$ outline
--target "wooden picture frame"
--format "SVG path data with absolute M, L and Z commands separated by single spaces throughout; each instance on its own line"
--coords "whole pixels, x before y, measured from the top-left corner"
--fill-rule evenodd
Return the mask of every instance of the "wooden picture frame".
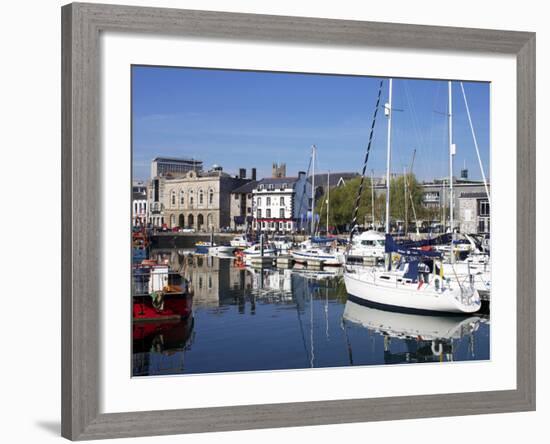
M 276 16 L 75 3 L 62 7 L 62 390 L 62 436 L 74 440 L 312 425 L 535 410 L 535 44 L 535 33 Z M 517 58 L 517 386 L 515 390 L 275 404 L 102 414 L 99 410 L 99 285 L 101 252 L 100 231 L 100 107 L 99 98 L 100 58 L 99 35 L 104 31 L 165 34 L 251 40 L 308 43 L 346 47 L 376 46 L 383 47 L 509 54 Z

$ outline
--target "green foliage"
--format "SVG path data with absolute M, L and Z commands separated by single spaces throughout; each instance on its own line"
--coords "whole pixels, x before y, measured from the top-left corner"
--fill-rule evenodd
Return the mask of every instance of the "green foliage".
M 342 186 L 330 189 L 329 226 L 349 224 L 352 219 L 355 202 L 361 178 L 357 177 L 348 181 Z M 414 174 L 408 174 L 407 179 L 407 206 L 409 223 L 415 220 L 411 204 L 411 197 L 414 204 L 417 216 L 420 219 L 424 217 L 439 214 L 439 210 L 430 210 L 422 207 L 422 189 Z M 390 187 L 390 212 L 392 221 L 405 219 L 405 188 L 404 175 L 391 179 Z M 372 224 L 372 206 L 371 179 L 367 176 L 364 181 L 362 194 L 357 218 L 359 224 Z M 385 220 L 385 193 L 375 193 L 374 206 L 374 213 L 375 225 L 383 224 Z M 326 225 L 327 197 L 325 193 L 316 203 L 316 213 L 320 215 L 320 226 Z

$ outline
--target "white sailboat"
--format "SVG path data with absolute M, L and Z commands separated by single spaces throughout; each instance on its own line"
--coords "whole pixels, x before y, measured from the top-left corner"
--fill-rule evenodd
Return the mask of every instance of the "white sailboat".
M 458 279 L 453 280 L 444 272 L 442 263 L 436 264 L 439 253 L 400 248 L 393 241 L 389 234 L 390 220 L 390 183 L 391 149 L 392 87 L 392 79 L 389 79 L 389 100 L 385 107 L 388 118 L 386 194 L 386 265 L 384 270 L 378 267 L 346 266 L 344 273 L 344 279 L 347 292 L 352 300 L 372 305 L 378 308 L 408 312 L 427 314 L 442 313 L 474 313 L 480 309 L 481 303 L 479 295 L 469 279 L 462 281 Z M 398 252 L 405 258 L 414 258 L 408 261 L 403 260 L 395 270 L 391 267 L 392 251 Z M 433 260 L 432 271 L 422 259 L 430 256 Z M 389 239 L 392 244 L 388 244 Z
M 309 261 L 316 261 L 321 262 L 325 265 L 338 266 L 343 264 L 345 260 L 344 251 L 338 250 L 336 239 L 327 238 L 320 240 L 316 240 L 314 236 L 315 232 L 315 211 L 315 187 L 314 183 L 315 173 L 316 145 L 312 145 L 312 191 L 311 200 L 312 204 L 311 211 L 311 238 L 301 243 L 295 248 L 289 251 L 295 262 L 302 263 L 306 263 Z M 327 190 L 330 184 L 327 181 Z

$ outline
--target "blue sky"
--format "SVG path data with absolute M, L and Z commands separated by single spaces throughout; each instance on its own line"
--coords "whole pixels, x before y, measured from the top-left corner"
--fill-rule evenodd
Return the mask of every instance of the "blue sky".
M 180 156 L 201 159 L 207 169 L 214 164 L 221 165 L 229 174 L 236 174 L 238 167 L 257 168 L 259 177 L 270 176 L 272 162 L 286 162 L 288 176 L 307 169 L 312 143 L 318 147 L 318 172 L 361 171 L 380 79 L 369 77 L 235 71 L 182 68 L 133 66 L 132 71 L 133 168 L 134 179 L 149 179 L 150 163 L 155 156 Z M 392 171 L 400 173 L 411 161 L 413 150 L 417 149 L 414 172 L 421 179 L 448 176 L 447 81 L 393 79 Z M 459 83 L 453 83 L 454 142 L 458 145 L 455 160 L 455 176 L 466 164 L 471 178 L 480 179 L 481 175 Z M 490 85 L 486 83 L 464 82 L 468 102 L 485 172 L 489 178 L 489 117 Z M 368 169 L 379 175 L 385 175 L 387 120 L 379 111 Z M 381 104 L 388 101 L 388 81 L 384 79 Z

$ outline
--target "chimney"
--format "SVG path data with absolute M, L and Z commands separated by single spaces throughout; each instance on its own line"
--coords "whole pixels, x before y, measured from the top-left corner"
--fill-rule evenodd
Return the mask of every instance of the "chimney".
M 239 171 L 239 178 L 241 179 L 245 179 L 246 177 L 246 169 L 244 168 L 240 168 Z
M 255 181 L 257 180 L 256 169 L 257 168 L 252 168 L 251 171 L 251 178 L 254 182 Z

